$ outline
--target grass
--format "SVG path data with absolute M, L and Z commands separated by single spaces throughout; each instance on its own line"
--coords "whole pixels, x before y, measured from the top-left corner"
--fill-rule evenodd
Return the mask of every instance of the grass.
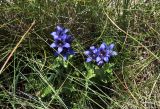
M 77 0 L 47 0 L 43 1 L 35 0 L 17 0 L 9 2 L 4 0 L 0 2 L 0 63 L 0 107 L 8 109 L 28 108 L 43 109 L 125 109 L 160 109 L 160 89 L 159 85 L 160 75 L 160 25 L 160 2 L 156 0 L 140 1 L 142 0 L 120 0 L 116 1 L 104 0 Z M 115 43 L 118 55 L 110 60 L 110 64 L 106 64 L 109 73 L 104 73 L 103 70 L 91 69 L 84 61 L 83 51 L 87 49 L 90 45 L 99 45 L 102 41 Z M 58 23 L 70 29 L 70 33 L 75 37 L 73 44 L 73 48 L 79 53 L 64 63 L 60 58 L 55 58 L 53 55 L 53 51 L 49 46 L 53 41 L 50 34 Z

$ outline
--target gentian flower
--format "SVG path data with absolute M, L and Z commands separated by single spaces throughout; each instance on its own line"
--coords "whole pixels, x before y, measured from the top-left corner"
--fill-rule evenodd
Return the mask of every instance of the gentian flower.
M 57 30 L 51 33 L 51 34 L 53 37 L 54 41 L 50 46 L 50 47 L 55 49 L 56 51 L 54 54 L 55 56 L 62 55 L 64 58 L 65 61 L 69 55 L 73 55 L 74 53 L 74 52 L 71 47 L 71 44 L 73 40 L 73 37 L 72 36 L 67 34 L 67 33 L 69 30 L 64 28 L 64 27 L 57 26 L 56 29 Z
M 54 40 L 58 40 L 57 39 L 61 40 L 62 38 L 66 38 L 67 36 L 67 32 L 70 30 L 63 28 L 65 27 L 57 26 L 56 29 L 56 31 L 52 32 L 51 35 L 53 36 Z
M 86 62 L 90 62 L 96 60 L 96 58 L 98 55 L 98 50 L 95 46 L 91 46 L 89 50 L 85 51 L 84 54 L 88 56 L 87 57 Z
M 113 51 L 114 45 L 115 44 L 111 44 L 108 46 L 107 47 L 106 43 L 102 43 L 99 48 L 95 48 L 94 46 L 90 47 L 90 49 L 89 50 L 84 52 L 85 54 L 86 56 L 87 54 L 87 58 L 86 62 L 91 62 L 92 61 L 96 62 L 98 66 L 102 66 L 103 64 L 108 62 L 110 57 L 117 55 L 117 52 Z
M 108 62 L 110 57 L 117 55 L 117 54 L 114 50 L 113 52 L 114 44 L 110 44 L 109 46 L 105 45 L 107 44 L 103 42 L 100 46 L 98 50 L 98 55 L 96 59 L 97 65 L 101 66 L 106 62 L 107 63 Z

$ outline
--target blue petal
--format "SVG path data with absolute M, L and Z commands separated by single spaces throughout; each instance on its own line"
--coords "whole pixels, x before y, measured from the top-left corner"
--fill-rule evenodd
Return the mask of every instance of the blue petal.
M 111 51 L 110 50 L 106 50 L 106 52 L 105 56 L 108 56 L 109 58 L 110 54 Z
M 100 46 L 101 49 L 105 49 L 107 47 L 106 43 L 103 42 Z
M 96 58 L 96 62 L 98 62 L 102 59 L 99 57 L 98 57 Z
M 87 58 L 86 62 L 91 62 L 92 60 L 92 58 L 90 57 L 88 58 Z
M 93 50 L 95 49 L 95 46 L 91 46 L 90 49 Z
M 110 51 L 111 50 L 114 48 L 114 44 L 110 44 L 109 47 Z
M 70 48 L 68 52 L 70 53 L 68 54 L 74 55 L 76 53 L 71 49 Z
M 97 53 L 97 51 L 99 50 L 95 49 L 94 48 L 93 53 Z
M 107 62 L 109 61 L 109 58 L 108 57 L 104 57 L 104 61 Z
M 97 65 L 101 66 L 105 63 L 103 61 L 99 61 L 97 64 Z
M 84 53 L 85 55 L 89 55 L 90 53 L 90 51 L 85 51 Z
M 58 47 L 58 53 L 60 53 L 64 50 L 63 49 L 62 47 Z
M 66 33 L 70 30 L 68 29 L 66 29 L 65 28 L 64 33 Z
M 51 35 L 54 36 L 56 35 L 56 32 L 52 32 Z
M 58 31 L 62 31 L 64 29 L 62 27 L 58 26 L 56 27 Z
M 51 48 L 55 48 L 57 45 L 54 43 L 53 42 L 50 46 Z
M 67 34 L 64 34 L 61 36 L 62 40 L 66 40 L 67 38 Z
M 70 46 L 70 44 L 69 43 L 65 43 L 64 47 L 69 48 Z
M 54 40 L 58 39 L 58 36 L 56 32 L 52 32 L 51 34 L 54 38 Z
M 54 40 L 56 40 L 60 38 L 58 37 L 60 36 L 56 35 L 54 36 Z
M 63 59 L 66 60 L 67 60 L 67 55 L 63 55 Z

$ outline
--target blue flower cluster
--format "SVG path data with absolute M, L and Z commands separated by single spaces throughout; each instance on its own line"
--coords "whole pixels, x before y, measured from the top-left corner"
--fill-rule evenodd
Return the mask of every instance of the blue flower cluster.
M 56 29 L 57 30 L 51 33 L 51 34 L 53 37 L 54 41 L 50 46 L 50 47 L 55 49 L 56 53 L 55 51 L 54 54 L 55 56 L 62 55 L 65 61 L 67 59 L 69 55 L 73 55 L 74 53 L 73 49 L 71 48 L 71 44 L 73 40 L 73 37 L 72 36 L 67 34 L 69 30 L 64 28 L 65 27 L 57 26 Z
M 114 45 L 115 44 L 111 44 L 107 46 L 106 43 L 103 42 L 100 46 L 99 48 L 94 47 L 96 46 L 91 46 L 89 50 L 88 50 L 83 53 L 87 56 L 86 62 L 96 61 L 94 62 L 96 62 L 98 66 L 102 66 L 105 62 L 107 63 L 108 62 L 110 57 L 117 55 L 117 52 L 113 51 Z
M 50 47 L 55 49 L 54 55 L 56 56 L 60 55 L 63 56 L 64 60 L 66 60 L 67 59 L 69 55 L 74 55 L 75 53 L 71 47 L 71 44 L 73 40 L 73 37 L 72 36 L 67 34 L 69 30 L 64 28 L 65 27 L 57 26 L 55 31 L 50 34 L 53 36 L 54 41 L 50 46 Z M 92 46 L 88 49 L 90 50 L 85 51 L 84 53 L 87 57 L 86 62 L 90 62 L 92 61 L 96 62 L 98 66 L 102 66 L 103 64 L 108 62 L 110 58 L 111 57 L 117 55 L 117 52 L 113 51 L 114 45 L 115 44 L 105 45 L 107 44 L 103 42 L 100 46 L 99 48 L 94 47 L 96 46 Z

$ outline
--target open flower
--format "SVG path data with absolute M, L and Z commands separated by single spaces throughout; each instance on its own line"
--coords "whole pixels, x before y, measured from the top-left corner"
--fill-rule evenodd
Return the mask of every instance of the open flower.
M 65 61 L 69 55 L 73 55 L 74 53 L 74 52 L 71 47 L 71 44 L 73 40 L 73 37 L 72 36 L 67 34 L 68 30 L 69 29 L 65 29 L 64 27 L 57 26 L 56 29 L 57 30 L 51 33 L 51 34 L 53 37 L 54 41 L 50 46 L 50 47 L 55 49 L 57 51 L 53 54 L 55 54 L 55 56 L 61 55 L 64 57 Z
M 109 60 L 110 55 L 109 54 L 109 50 L 107 50 L 107 45 L 104 43 L 102 43 L 98 49 L 98 56 L 96 58 L 97 65 L 101 65 L 100 66 L 104 64 L 104 62 L 108 62 Z
M 95 60 L 98 55 L 98 50 L 95 46 L 91 46 L 89 50 L 85 51 L 84 53 L 87 57 L 86 62 L 90 62 Z
M 52 32 L 51 35 L 53 36 L 54 40 L 60 39 L 58 40 L 65 39 L 67 36 L 67 32 L 70 30 L 63 28 L 65 27 L 57 26 L 56 27 L 56 31 Z
M 117 52 L 113 51 L 114 45 L 115 44 L 110 44 L 109 46 L 105 45 L 107 44 L 103 42 L 100 46 L 99 48 L 95 48 L 94 46 L 91 46 L 89 50 L 84 52 L 84 53 L 87 57 L 86 63 L 87 62 L 95 61 L 96 62 L 98 66 L 102 66 L 103 64 L 108 62 L 110 57 L 117 55 Z
M 62 40 L 55 40 L 54 43 L 53 43 L 49 46 L 52 48 L 57 48 L 57 52 L 60 53 L 62 52 L 64 48 L 70 48 L 70 43 L 68 43 Z

